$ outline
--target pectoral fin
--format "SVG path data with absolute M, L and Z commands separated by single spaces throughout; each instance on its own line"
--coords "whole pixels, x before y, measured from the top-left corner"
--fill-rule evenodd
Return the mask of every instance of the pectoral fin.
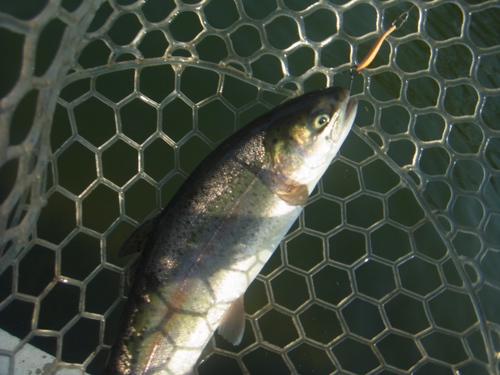
M 239 345 L 243 337 L 244 332 L 245 328 L 245 313 L 244 308 L 243 295 L 234 301 L 225 313 L 218 328 L 219 334 L 226 340 L 234 345 Z
M 276 194 L 284 201 L 290 205 L 295 206 L 305 206 L 309 197 L 310 192 L 309 191 L 307 185 L 298 183 L 291 180 L 282 181 L 273 173 L 266 169 L 261 169 L 260 171 L 254 172 L 259 178 L 265 186 L 267 186 L 270 190 Z
M 287 203 L 291 205 L 298 206 L 305 206 L 309 197 L 309 193 L 307 185 L 298 185 L 289 187 L 285 190 L 277 190 L 276 192 L 281 199 Z

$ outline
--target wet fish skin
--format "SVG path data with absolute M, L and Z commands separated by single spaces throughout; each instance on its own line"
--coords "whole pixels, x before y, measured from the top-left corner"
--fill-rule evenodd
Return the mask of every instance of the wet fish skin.
M 159 374 L 182 375 L 192 371 L 202 351 L 217 327 L 226 338 L 236 344 L 241 340 L 244 328 L 242 295 L 272 254 L 299 214 L 309 195 L 339 149 L 350 129 L 357 109 L 357 101 L 349 98 L 348 90 L 340 88 L 328 88 L 295 98 L 264 115 L 237 132 L 210 154 L 191 175 L 160 215 L 139 227 L 121 249 L 122 254 L 129 254 L 135 249 L 142 252 L 140 261 L 122 319 L 122 323 L 105 374 Z

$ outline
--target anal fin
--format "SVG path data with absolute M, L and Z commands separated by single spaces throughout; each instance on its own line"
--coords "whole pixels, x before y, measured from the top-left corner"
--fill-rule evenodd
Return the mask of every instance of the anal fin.
M 224 315 L 218 328 L 218 333 L 225 339 L 229 342 L 236 346 L 240 344 L 242 340 L 245 328 L 245 316 L 243 296 L 242 294 L 240 297 L 234 300 Z

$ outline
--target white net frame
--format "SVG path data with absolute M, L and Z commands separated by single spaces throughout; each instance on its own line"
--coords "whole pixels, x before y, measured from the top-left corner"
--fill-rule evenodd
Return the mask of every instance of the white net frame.
M 496 271 L 500 255 L 500 217 L 499 36 L 495 22 L 500 16 L 498 1 L 347 2 L 275 0 L 252 7 L 247 0 L 164 2 L 166 9 L 151 1 L 71 1 L 47 0 L 31 7 L 0 7 L 0 29 L 10 53 L 0 100 L 0 286 L 0 327 L 19 339 L 0 346 L 0 365 L 7 375 L 21 373 L 24 348 L 33 344 L 55 357 L 49 373 L 97 373 L 102 368 L 127 290 L 124 272 L 131 260 L 117 260 L 115 251 L 133 227 L 160 210 L 194 165 L 223 138 L 254 117 L 291 96 L 316 87 L 349 84 L 348 70 L 400 13 L 410 10 L 409 20 L 385 41 L 380 57 L 353 82 L 352 94 L 361 101 L 357 122 L 340 155 L 310 199 L 308 206 L 247 294 L 247 330 L 242 346 L 232 348 L 215 336 L 198 373 L 282 373 L 383 374 L 430 373 L 497 374 L 500 345 L 500 279 Z M 136 109 L 141 115 L 154 112 L 149 133 L 131 129 L 127 119 Z M 168 124 L 168 116 L 187 109 L 193 120 L 176 128 Z M 170 91 L 157 90 L 151 73 L 168 72 Z M 157 153 L 170 157 L 167 167 L 149 166 Z M 95 169 L 91 179 L 85 171 L 80 178 L 67 171 L 90 165 Z M 79 271 L 79 257 L 89 253 L 94 254 L 87 271 Z M 92 126 L 113 127 L 110 136 L 94 135 Z M 50 270 L 28 277 L 37 261 Z M 101 124 L 88 124 L 93 111 L 104 116 Z M 230 125 L 206 125 L 221 115 Z M 78 344 L 77 340 L 87 330 L 90 338 Z M 54 235 L 52 226 L 63 226 L 62 232 Z M 210 75 L 198 88 L 195 80 Z M 106 301 L 93 302 L 104 292 Z M 307 247 L 308 256 L 298 254 Z

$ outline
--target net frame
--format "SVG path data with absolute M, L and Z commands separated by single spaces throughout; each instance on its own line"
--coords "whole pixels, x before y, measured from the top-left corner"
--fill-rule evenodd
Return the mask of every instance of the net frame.
M 373 111 L 373 119 L 360 117 L 361 123 L 353 131 L 374 153 L 361 161 L 345 150 L 336 162 L 359 176 L 362 188 L 345 197 L 333 194 L 321 183 L 298 223 L 280 247 L 281 264 L 258 278 L 266 291 L 269 303 L 248 317 L 257 340 L 236 353 L 213 339 L 213 353 L 234 359 L 240 368 L 251 372 L 243 358 L 262 349 L 279 356 L 291 372 L 298 372 L 291 353 L 317 349 L 323 351 L 336 370 L 350 373 L 333 348 L 359 344 L 373 349 L 380 363 L 368 373 L 416 371 L 446 362 L 423 344 L 432 334 L 448 335 L 463 345 L 468 359 L 448 366 L 455 371 L 479 370 L 497 374 L 498 313 L 488 302 L 498 295 L 499 283 L 491 268 L 498 260 L 498 243 L 494 232 L 499 220 L 497 183 L 499 170 L 495 156 L 499 131 L 490 114 L 499 108 L 497 82 L 487 69 L 494 69 L 500 47 L 491 42 L 497 34 L 487 25 L 478 25 L 478 14 L 499 9 L 494 0 L 475 4 L 464 2 L 414 2 L 408 28 L 388 38 L 388 62 L 366 71 L 353 85 L 353 93 L 363 100 L 362 110 Z M 362 50 L 387 28 L 404 6 L 394 3 L 348 2 L 339 6 L 323 0 L 300 9 L 293 2 L 277 1 L 275 10 L 260 18 L 251 18 L 246 4 L 232 1 L 239 17 L 225 28 L 211 26 L 223 21 L 206 16 L 210 5 L 218 2 L 177 3 L 164 20 L 154 23 L 141 12 L 146 2 L 139 1 L 124 5 L 119 2 L 89 1 L 76 6 L 68 2 L 49 1 L 30 17 L 14 12 L 0 15 L 1 29 L 24 36 L 18 78 L 1 100 L 0 123 L 0 174 L 7 182 L 0 208 L 0 235 L 3 249 L 0 268 L 10 288 L 0 305 L 3 318 L 17 302 L 34 305 L 29 331 L 14 349 L 1 350 L 12 374 L 15 370 L 17 352 L 36 335 L 57 338 L 56 358 L 61 369 L 93 369 L 109 344 L 104 340 L 107 319 L 119 309 L 122 299 L 118 297 L 104 313 L 86 312 L 86 292 L 101 273 L 112 272 L 120 274 L 121 294 L 126 294 L 123 267 L 108 254 L 112 235 L 123 221 L 137 226 L 138 220 L 127 215 L 126 192 L 140 180 L 163 188 L 177 174 L 185 178 L 190 168 L 183 165 L 182 147 L 195 135 L 211 148 L 218 142 L 195 126 L 191 136 L 175 140 L 160 130 L 141 144 L 121 131 L 98 148 L 79 135 L 73 118 L 73 134 L 57 150 L 51 147 L 51 125 L 58 104 L 70 111 L 93 95 L 113 109 L 116 118 L 124 106 L 139 98 L 160 112 L 169 100 L 158 103 L 141 94 L 141 73 L 145 67 L 170 65 L 175 77 L 173 94 L 193 109 L 194 123 L 198 124 L 200 109 L 219 99 L 234 115 L 233 132 L 257 102 L 269 109 L 282 100 L 319 84 L 314 80 L 320 75 L 323 86 L 347 82 L 346 73 Z M 418 239 L 410 237 L 412 251 L 397 260 L 389 260 L 372 252 L 348 265 L 333 259 L 329 241 L 344 230 L 362 234 L 370 246 L 376 233 L 386 224 L 416 236 L 430 221 L 448 250 L 441 259 L 419 251 Z M 378 299 L 363 290 L 358 281 L 367 258 L 380 270 L 392 269 L 398 293 L 421 302 L 433 328 L 413 335 L 392 325 L 386 310 L 390 293 Z M 314 291 L 296 310 L 274 295 L 280 280 L 299 277 L 312 291 L 319 274 L 330 268 L 342 269 L 356 290 L 336 305 L 317 296 Z M 97 178 L 79 195 L 59 186 L 58 158 L 75 140 L 96 156 Z M 61 282 L 82 290 L 78 313 L 60 330 L 37 329 L 41 303 Z M 65 276 L 61 268 L 63 252 L 79 233 L 99 240 L 101 264 L 82 280 Z M 75 203 L 75 230 L 57 244 L 38 236 L 40 214 L 58 194 Z M 23 293 L 17 284 L 23 262 L 37 245 L 54 253 L 54 279 L 37 295 Z M 118 194 L 119 216 L 103 232 L 86 226 L 84 201 L 101 185 Z M 98 323 L 101 337 L 95 351 L 78 365 L 64 363 L 64 348 L 73 326 L 84 319 Z M 119 141 L 138 150 L 138 173 L 121 186 L 106 177 L 102 153 Z M 326 345 L 310 338 L 299 319 L 315 305 L 337 314 L 344 332 Z M 356 332 L 343 317 L 343 310 L 360 300 L 380 310 L 386 328 L 370 340 Z M 459 306 L 464 296 L 470 298 L 478 321 L 458 333 L 438 320 L 432 306 L 451 301 Z M 387 336 L 413 340 L 423 358 L 405 370 L 389 362 L 377 349 Z M 157 180 L 145 173 L 144 151 L 157 137 L 174 147 L 174 170 Z M 423 297 L 406 285 L 400 270 L 415 259 L 429 269 L 437 269 L 445 281 Z M 219 77 L 214 95 L 198 101 L 183 93 L 182 76 L 188 68 L 211 70 Z M 129 69 L 135 73 L 132 95 L 117 103 L 97 91 L 98 77 Z M 306 271 L 290 260 L 288 248 L 303 234 L 321 240 L 323 259 Z M 439 53 L 456 45 L 465 46 L 471 57 L 468 76 L 444 77 Z M 279 313 L 299 332 L 299 338 L 280 346 L 261 331 L 267 316 Z M 256 97 L 239 108 L 222 94 L 230 76 L 258 87 Z M 324 230 L 309 224 L 312 208 L 326 203 L 341 208 L 342 225 Z M 400 179 L 386 191 L 372 191 L 366 185 L 368 172 L 381 159 Z M 336 32 L 320 41 L 315 40 L 305 20 L 321 9 L 335 14 Z M 414 40 L 428 45 L 428 68 L 406 72 L 399 57 Z M 196 16 L 203 30 L 188 42 L 176 40 L 170 27 L 178 16 L 188 12 Z M 369 5 L 376 11 L 375 30 L 358 37 L 346 21 L 362 5 Z M 244 59 L 231 37 L 242 26 L 252 26 L 260 35 L 261 47 Z M 134 39 L 121 46 L 108 33 L 127 14 L 137 18 L 142 26 Z M 202 60 L 197 48 L 207 36 L 219 36 L 228 48 L 228 57 L 215 62 Z M 363 228 L 364 223 L 351 224 L 348 215 L 361 204 L 376 205 L 383 201 L 383 219 Z M 141 56 L 140 43 L 149 32 L 161 30 L 168 44 L 164 55 L 156 58 Z M 383 126 L 384 110 L 397 105 L 410 108 L 406 131 L 391 132 Z M 108 62 L 92 67 L 81 66 L 83 52 L 93 41 L 100 41 L 111 49 Z M 299 39 L 284 48 L 277 42 L 272 25 L 283 18 L 295 22 Z M 438 112 L 445 124 L 440 138 L 421 136 L 418 118 Z M 56 29 L 59 21 L 65 25 L 58 46 L 46 62 L 38 53 L 47 41 L 42 36 L 50 26 Z M 425 214 L 403 225 L 404 216 L 390 215 L 400 194 L 406 203 L 415 201 Z M 324 66 L 325 47 L 336 41 L 348 42 L 349 59 Z M 415 96 L 414 83 L 430 77 L 436 86 L 437 98 L 431 106 Z M 460 148 L 452 138 L 462 124 L 474 124 L 472 134 L 480 139 L 472 150 Z M 62 89 L 89 77 L 92 90 L 75 100 L 67 101 L 61 97 Z M 462 23 L 438 31 L 427 25 L 451 8 L 462 16 Z M 16 142 L 19 112 L 29 108 L 32 89 L 37 91 L 32 117 L 20 142 Z M 311 49 L 314 63 L 300 75 L 295 72 L 291 57 L 303 48 Z M 257 63 L 267 56 L 277 57 L 281 79 L 265 75 Z M 400 78 L 399 96 L 384 95 L 376 78 L 393 79 L 394 74 Z M 395 145 L 415 145 L 411 160 L 400 161 Z M 108 7 L 111 11 L 100 26 L 88 32 L 95 15 Z M 430 169 L 428 160 L 444 155 L 449 157 L 442 171 Z M 471 257 L 459 247 L 464 237 L 478 242 Z M 158 211 L 166 198 L 161 188 L 154 191 L 155 207 L 150 214 Z M 449 103 L 462 94 L 468 95 L 473 108 L 464 100 L 463 111 Z M 449 264 L 454 264 L 463 286 L 449 281 Z M 451 192 L 444 204 L 431 202 L 447 188 L 435 188 L 446 185 Z M 465 182 L 461 175 L 478 175 L 479 181 Z M 477 334 L 483 339 L 484 351 L 477 349 Z M 126 53 L 136 57 L 131 61 L 118 61 Z

